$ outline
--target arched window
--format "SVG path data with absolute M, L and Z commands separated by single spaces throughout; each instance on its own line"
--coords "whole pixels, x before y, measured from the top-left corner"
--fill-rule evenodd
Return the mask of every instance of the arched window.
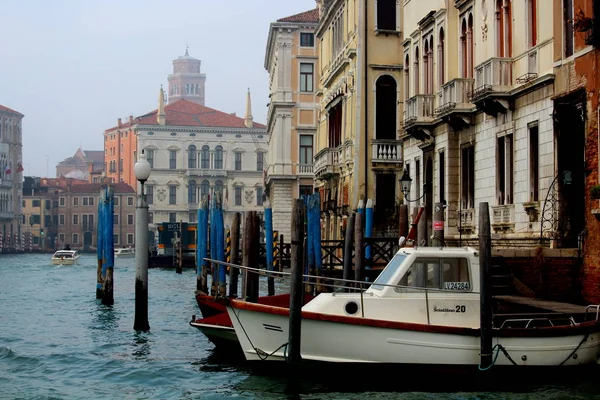
M 438 47 L 438 81 L 440 90 L 445 81 L 445 68 L 444 63 L 445 65 L 444 44 L 444 31 L 442 27 L 439 32 Z
M 201 184 L 201 198 L 204 198 L 209 195 L 210 187 L 209 181 L 208 180 L 204 180 Z
M 424 43 L 423 59 L 424 81 L 424 93 L 426 94 L 430 94 L 430 86 L 431 84 L 429 80 L 429 51 L 430 53 L 429 41 L 426 39 Z
M 397 87 L 396 82 L 390 75 L 383 75 L 377 79 L 376 86 L 376 139 L 387 139 L 396 140 L 396 118 L 397 100 L 396 89 Z
M 511 35 L 512 33 L 512 21 L 511 0 L 496 0 L 495 14 L 496 36 L 496 53 L 498 57 L 511 57 L 512 51 Z
M 196 190 L 196 184 L 195 180 L 190 180 L 188 183 L 188 203 L 191 204 L 195 204 L 197 203 Z
M 216 180 L 215 183 L 214 189 L 215 193 L 223 193 L 223 182 L 220 180 Z
M 468 78 L 468 64 L 467 41 L 467 23 L 464 17 L 461 24 L 461 33 L 460 40 L 461 48 L 460 46 L 461 56 L 461 69 L 463 78 Z
M 197 150 L 195 145 L 190 145 L 188 148 L 188 168 L 193 169 L 197 168 L 197 155 L 196 150 Z
M 209 169 L 210 167 L 210 157 L 209 146 L 205 144 L 202 148 L 201 155 L 201 168 L 204 169 Z
M 215 147 L 214 169 L 223 169 L 223 147 L 219 145 Z
M 414 75 L 413 79 L 414 83 L 414 95 L 416 95 L 420 94 L 419 83 L 419 77 L 420 73 L 419 66 L 419 49 L 417 46 L 415 50 L 414 71 Z
M 474 61 L 474 55 L 473 32 L 473 18 L 472 14 L 469 14 L 467 26 L 467 59 L 468 77 L 473 79 Z

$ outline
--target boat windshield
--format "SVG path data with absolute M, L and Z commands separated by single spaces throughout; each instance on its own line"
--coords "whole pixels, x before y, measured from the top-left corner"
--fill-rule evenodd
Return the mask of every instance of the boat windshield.
M 377 283 L 384 284 L 389 284 L 392 277 L 396 272 L 405 259 L 406 259 L 407 255 L 403 253 L 397 253 L 388 264 L 384 269 L 378 276 L 371 287 L 373 289 L 377 290 L 381 290 L 385 288 L 385 286 L 377 285 Z

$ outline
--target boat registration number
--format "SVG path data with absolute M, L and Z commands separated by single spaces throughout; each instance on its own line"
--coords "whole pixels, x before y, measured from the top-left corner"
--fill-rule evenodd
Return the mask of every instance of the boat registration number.
M 465 291 L 470 290 L 469 283 L 470 282 L 445 282 L 444 285 L 444 289 L 447 290 Z

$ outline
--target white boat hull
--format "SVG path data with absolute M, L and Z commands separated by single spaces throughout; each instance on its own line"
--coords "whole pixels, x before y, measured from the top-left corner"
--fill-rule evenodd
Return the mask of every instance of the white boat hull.
M 78 264 L 79 258 L 80 257 L 75 257 L 77 258 L 72 258 L 68 259 L 52 258 L 52 264 L 55 265 L 73 265 Z
M 303 317 L 301 327 L 301 357 L 305 360 L 339 363 L 379 363 L 478 366 L 480 361 L 480 338 L 476 329 L 470 334 L 455 334 L 390 328 L 375 326 L 360 323 L 352 324 Z M 546 337 L 493 337 L 493 345 L 499 344 L 506 350 L 511 359 L 500 351 L 494 365 L 510 365 L 539 366 L 578 365 L 596 363 L 600 344 L 600 333 L 582 333 L 570 336 Z M 289 333 L 289 319 L 287 312 L 276 314 L 226 306 L 241 346 L 247 360 L 267 359 L 273 361 L 285 361 Z

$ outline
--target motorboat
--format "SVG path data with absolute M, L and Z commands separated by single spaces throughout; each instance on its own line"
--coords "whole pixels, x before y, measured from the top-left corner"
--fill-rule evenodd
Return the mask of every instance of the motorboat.
M 125 248 L 115 248 L 114 251 L 114 257 L 117 258 L 134 258 L 135 256 L 135 249 L 131 247 L 127 247 Z
M 300 355 L 303 361 L 315 361 L 329 363 L 369 363 L 463 367 L 481 367 L 482 341 L 481 317 L 480 266 L 478 250 L 471 248 L 461 248 L 401 247 L 377 278 L 366 289 L 348 293 L 348 288 L 318 295 L 301 308 Z M 487 337 L 491 337 L 493 365 L 504 366 L 569 366 L 597 363 L 600 347 L 600 326 L 598 319 L 600 305 L 581 306 L 573 316 L 564 312 L 520 313 L 491 314 L 491 330 L 485 330 Z M 290 308 L 233 299 L 227 301 L 226 308 L 246 360 L 286 361 L 288 354 Z
M 51 260 L 53 265 L 72 265 L 77 264 L 80 257 L 80 255 L 77 250 L 66 250 L 62 249 L 64 250 L 59 250 L 54 253 Z

